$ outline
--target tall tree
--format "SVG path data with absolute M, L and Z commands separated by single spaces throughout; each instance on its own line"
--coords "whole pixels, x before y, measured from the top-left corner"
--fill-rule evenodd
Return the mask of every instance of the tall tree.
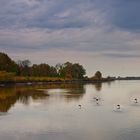
M 43 63 L 38 65 L 36 64 L 34 64 L 31 68 L 31 75 L 33 76 L 48 77 L 56 77 L 57 75 L 57 70 L 54 68 L 56 67 L 50 66 L 47 64 Z
M 61 64 L 61 68 L 59 72 L 61 73 L 59 75 L 62 77 L 73 78 L 78 79 L 82 79 L 86 73 L 86 72 L 82 65 L 81 65 L 77 63 L 73 64 L 69 62 L 64 63 L 62 66 Z
M 102 73 L 99 71 L 97 71 L 94 76 L 94 78 L 99 79 L 103 78 L 102 77 Z
M 3 53 L 0 52 L 0 71 L 14 72 L 16 74 L 20 73 L 19 72 L 19 67 L 18 66 L 7 54 Z
M 20 60 L 16 63 L 19 65 L 20 71 L 20 75 L 23 76 L 30 76 L 30 68 L 31 62 L 28 60 Z

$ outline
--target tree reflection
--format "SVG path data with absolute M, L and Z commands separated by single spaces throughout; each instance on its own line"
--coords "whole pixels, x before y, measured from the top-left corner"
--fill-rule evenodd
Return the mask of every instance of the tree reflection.
M 7 112 L 11 107 L 12 106 L 16 103 L 17 99 L 16 95 L 15 88 L 4 88 L 0 89 L 0 112 Z
M 30 101 L 31 97 L 34 101 L 35 100 L 42 98 L 45 98 L 49 95 L 42 93 L 44 92 L 41 92 L 39 93 L 32 89 L 27 87 L 8 87 L 4 88 L 1 88 L 0 91 L 0 112 L 8 112 L 9 109 L 18 101 L 26 105 L 28 105 Z
M 43 85 L 25 86 L 7 87 L 0 88 L 0 112 L 8 112 L 13 105 L 17 102 L 19 102 L 25 105 L 29 105 L 31 100 L 35 101 L 38 100 L 48 100 L 46 99 L 53 97 L 49 95 L 48 95 L 46 91 L 46 89 L 65 89 L 69 91 L 69 92 L 65 94 L 61 94 L 60 98 L 64 99 L 68 102 L 74 100 L 78 100 L 82 98 L 85 92 L 84 86 L 81 84 L 52 84 L 48 85 Z
M 94 85 L 96 90 L 99 91 L 101 91 L 102 87 L 102 83 L 100 81 L 99 83 L 95 83 Z

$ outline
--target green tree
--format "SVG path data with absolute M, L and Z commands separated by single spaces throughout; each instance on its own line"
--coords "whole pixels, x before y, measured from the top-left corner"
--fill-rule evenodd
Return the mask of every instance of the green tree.
M 31 62 L 28 60 L 19 60 L 17 63 L 20 69 L 20 75 L 23 76 L 30 76 L 31 75 L 30 72 L 30 68 Z
M 82 65 L 80 65 L 77 63 L 73 64 L 69 62 L 67 62 L 62 65 L 61 66 L 59 70 L 59 74 L 61 77 L 72 78 L 78 79 L 82 79 L 86 73 L 86 72 Z
M 19 73 L 19 67 L 18 66 L 7 54 L 3 53 L 0 52 L 0 71 L 12 72 L 16 74 L 17 76 Z
M 32 76 L 47 77 L 56 77 L 57 75 L 57 70 L 54 68 L 56 67 L 50 66 L 47 64 L 44 63 L 37 65 L 38 64 L 34 64 L 31 68 L 31 74 Z
M 94 78 L 99 79 L 103 78 L 102 77 L 102 73 L 99 71 L 97 71 L 94 76 Z

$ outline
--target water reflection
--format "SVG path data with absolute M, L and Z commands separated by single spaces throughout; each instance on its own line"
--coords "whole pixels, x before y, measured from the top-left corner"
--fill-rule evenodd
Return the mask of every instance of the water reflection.
M 15 88 L 3 88 L 1 89 L 0 90 L 0 112 L 6 112 L 16 103 L 17 99 L 16 92 L 15 93 Z
M 85 92 L 84 86 L 81 84 L 51 84 L 49 85 L 42 85 L 26 86 L 22 86 L 8 87 L 4 87 L 0 88 L 0 112 L 8 112 L 9 109 L 17 102 L 19 102 L 25 105 L 29 105 L 30 104 L 30 100 L 45 100 L 49 99 L 51 95 L 55 95 L 54 96 L 57 94 L 48 94 L 48 89 L 58 89 L 60 90 L 59 93 L 61 96 L 58 97 L 63 98 L 68 102 L 69 102 L 73 100 L 78 100 L 82 98 Z M 60 92 L 64 90 L 69 91 L 64 94 Z
M 18 86 L 14 87 L 0 88 L 0 108 L 1 112 L 0 115 L 8 111 L 8 115 L 0 116 L 0 125 L 2 126 L 0 130 L 0 138 L 3 140 L 18 140 L 16 139 L 25 140 L 67 140 L 94 140 L 92 139 L 101 140 L 120 140 L 124 139 L 133 140 L 140 139 L 139 131 L 140 129 L 140 105 L 139 107 L 140 99 L 140 81 L 122 81 L 118 82 L 116 81 L 108 85 L 108 83 L 103 83 L 102 85 L 88 84 L 84 85 L 80 84 L 62 84 L 52 85 L 24 86 Z M 116 109 L 118 104 L 120 105 L 120 109 Z M 138 103 L 135 103 L 135 97 L 138 101 Z
M 46 85 L 41 85 L 23 86 L 5 87 L 1 87 L 0 90 L 0 112 L 8 112 L 9 109 L 17 102 L 19 102 L 25 105 L 29 105 L 31 99 L 35 101 L 36 100 L 46 100 L 53 96 L 57 96 L 57 94 L 59 98 L 63 99 L 67 102 L 79 100 L 83 98 L 85 91 L 84 85 L 82 84 L 50 84 Z M 102 87 L 102 84 L 100 83 L 96 83 L 98 84 L 92 84 L 98 92 L 99 91 L 100 91 Z M 56 94 L 51 93 L 52 91 Z
M 102 83 L 97 83 L 93 85 L 96 87 L 94 88 L 98 91 L 101 91 L 102 87 Z

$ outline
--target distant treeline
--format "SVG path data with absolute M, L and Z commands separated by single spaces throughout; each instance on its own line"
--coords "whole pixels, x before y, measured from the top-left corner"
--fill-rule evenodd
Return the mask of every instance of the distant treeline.
M 133 77 L 117 77 L 116 80 L 140 80 L 140 77 L 135 77 L 131 76 Z
M 35 64 L 31 65 L 31 62 L 28 60 L 20 60 L 16 62 L 11 59 L 8 55 L 4 53 L 0 53 L 0 71 L 5 71 L 10 73 L 14 73 L 16 76 L 33 77 L 58 77 L 62 78 L 77 79 L 83 79 L 86 73 L 86 71 L 83 67 L 83 66 L 77 63 L 73 63 L 67 62 L 63 64 L 58 64 L 55 66 L 50 66 L 50 65 L 45 63 L 39 64 Z M 1 74 L 3 75 L 2 72 Z

